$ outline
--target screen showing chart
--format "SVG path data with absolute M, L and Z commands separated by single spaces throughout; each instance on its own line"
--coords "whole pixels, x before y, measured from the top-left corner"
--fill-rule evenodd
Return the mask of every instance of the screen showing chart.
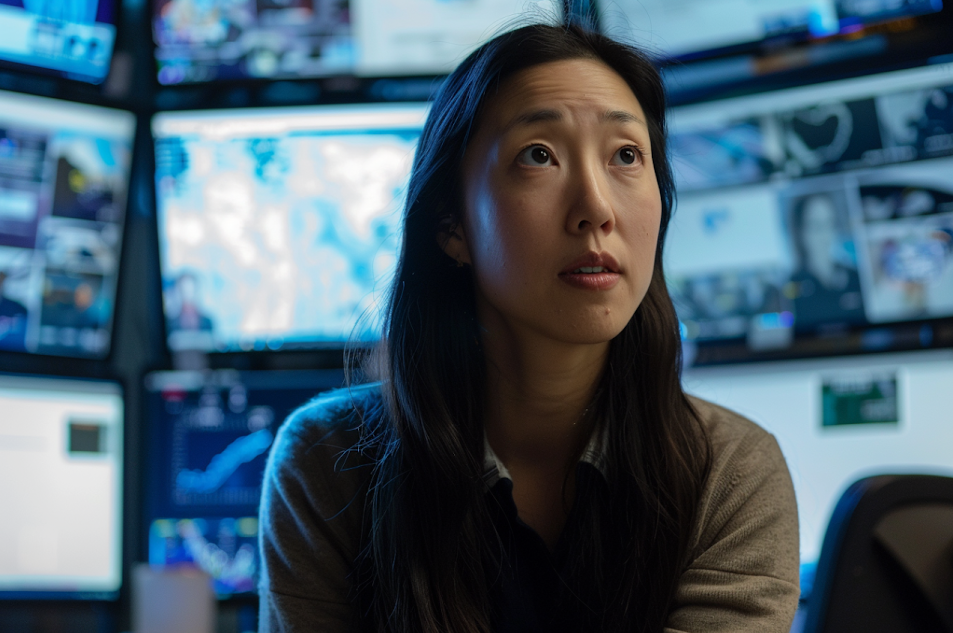
M 44 69 L 68 78 L 94 83 L 101 83 L 108 75 L 116 31 L 116 10 L 118 3 L 111 0 L 72 0 L 68 2 L 47 2 L 40 0 L 0 0 L 0 30 L 4 35 L 0 40 L 0 61 L 24 67 Z
M 156 145 L 156 182 L 165 313 L 169 348 L 232 351 L 331 346 L 378 339 L 380 328 L 379 304 L 386 294 L 398 250 L 400 213 L 416 145 L 427 109 L 422 105 L 295 108 L 243 111 L 160 114 L 152 122 Z
M 135 121 L 133 114 L 127 112 L 0 91 L 0 350 L 100 358 L 109 352 L 110 339 Z
M 807 37 L 822 37 L 855 30 L 860 26 L 870 23 L 937 12 L 943 8 L 940 0 L 680 0 L 596 0 L 600 29 L 610 36 L 635 43 L 664 58 L 690 56 L 728 47 L 759 42 L 772 37 L 799 35 Z
M 251 78 L 291 78 L 349 75 L 376 76 L 418 74 L 431 75 L 448 73 L 466 54 L 500 30 L 527 21 L 559 22 L 562 18 L 562 3 L 558 0 L 417 0 L 406 1 L 386 0 L 207 0 L 157 0 L 154 4 L 153 26 L 159 82 L 166 85 L 194 82 Z
M 679 196 L 666 245 L 666 274 L 690 352 L 700 363 L 749 359 L 752 353 L 828 354 L 938 346 L 953 342 L 953 150 L 953 65 L 940 65 L 677 108 L 671 115 L 671 149 Z
M 339 387 L 343 382 L 342 371 L 309 371 L 240 372 L 225 370 L 210 372 L 157 372 L 147 375 L 147 415 L 151 440 L 147 507 L 149 512 L 148 543 L 150 564 L 160 566 L 185 564 L 198 566 L 212 576 L 217 593 L 222 597 L 255 591 L 259 564 L 257 546 L 259 501 L 265 464 L 278 427 L 290 413 L 323 390 Z
M 4 516 L 0 524 L 0 599 L 22 599 L 39 598 L 116 599 L 120 588 L 122 555 L 123 399 L 119 383 L 0 374 L 0 507 Z
M 949 406 L 949 387 L 953 382 L 953 353 L 949 349 L 854 357 L 790 361 L 735 366 L 697 368 L 684 373 L 685 390 L 745 415 L 773 434 L 779 443 L 792 476 L 798 505 L 802 570 L 802 597 L 810 593 L 814 571 L 833 509 L 848 487 L 862 477 L 883 474 L 936 474 L 953 477 L 953 410 Z

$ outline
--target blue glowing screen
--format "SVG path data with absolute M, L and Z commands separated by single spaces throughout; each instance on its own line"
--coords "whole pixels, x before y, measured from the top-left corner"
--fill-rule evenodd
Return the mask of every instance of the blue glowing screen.
M 157 116 L 153 126 L 156 139 L 157 170 L 156 176 L 166 322 L 169 348 L 226 351 L 343 345 L 347 341 L 374 341 L 380 333 L 380 306 L 397 258 L 401 206 L 426 107 L 401 105 L 385 107 L 275 109 L 246 112 L 165 114 Z

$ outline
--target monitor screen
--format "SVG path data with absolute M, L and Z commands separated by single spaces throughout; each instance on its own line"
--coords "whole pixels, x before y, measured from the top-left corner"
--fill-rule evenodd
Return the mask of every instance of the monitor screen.
M 448 73 L 466 54 L 502 28 L 511 26 L 519 19 L 558 21 L 562 20 L 562 0 L 392 0 L 259 0 L 255 2 L 215 0 L 199 3 L 188 0 L 157 0 L 154 4 L 153 26 L 159 82 L 165 85 L 202 81 L 253 78 L 291 78 L 349 75 L 375 76 L 416 74 L 431 75 Z
M 953 477 L 953 410 L 949 405 L 949 386 L 953 384 L 953 350 L 928 350 L 924 351 L 867 356 L 860 360 L 848 357 L 790 361 L 735 366 L 698 368 L 685 372 L 683 382 L 687 391 L 745 415 L 773 434 L 778 441 L 792 475 L 799 513 L 802 572 L 802 596 L 809 594 L 818 557 L 834 507 L 846 489 L 861 477 L 883 474 L 937 474 Z
M 135 125 L 133 113 L 0 91 L 0 350 L 101 358 L 109 352 L 126 196 Z
M 196 565 L 210 574 L 219 597 L 255 592 L 259 567 L 258 546 L 258 508 L 265 462 L 277 429 L 290 413 L 322 391 L 343 385 L 343 371 L 272 371 L 242 372 L 222 370 L 211 372 L 153 372 L 146 377 L 147 420 L 151 440 L 147 474 L 148 556 L 151 566 Z
M 672 110 L 670 145 L 679 196 L 666 244 L 665 271 L 690 355 L 700 363 L 747 360 L 760 355 L 805 355 L 881 351 L 948 345 L 953 341 L 949 317 L 953 316 L 953 64 L 925 67 L 686 106 Z
M 388 106 L 354 106 L 164 113 L 153 118 L 153 131 L 156 141 L 156 188 L 165 312 L 169 348 L 175 350 L 231 351 L 343 346 L 346 341 L 376 341 L 381 329 L 377 303 L 385 297 L 396 259 L 400 213 L 416 144 L 428 108 L 424 105 L 404 104 Z
M 0 507 L 4 516 L 0 524 L 0 599 L 59 598 L 116 599 L 121 583 L 122 543 L 123 437 L 124 408 L 121 386 L 114 382 L 0 374 L 0 491 Z
M 116 10 L 118 3 L 111 0 L 80 0 L 72 2 L 44 2 L 40 0 L 0 0 L 0 30 L 4 35 L 0 40 L 0 62 L 33 69 L 42 69 L 64 77 L 99 84 L 105 79 L 109 71 L 113 46 L 116 36 Z
M 756 43 L 772 37 L 799 35 L 807 37 L 820 37 L 849 32 L 869 23 L 936 12 L 942 10 L 942 0 L 772 0 L 766 1 L 734 0 L 595 0 L 601 30 L 610 36 L 642 46 L 658 57 L 665 58 L 692 56 L 734 46 Z

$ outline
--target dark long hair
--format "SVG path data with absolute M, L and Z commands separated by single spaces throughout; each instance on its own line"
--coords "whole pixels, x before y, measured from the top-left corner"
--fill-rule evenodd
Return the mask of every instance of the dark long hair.
M 577 497 L 584 506 L 585 534 L 573 547 L 568 593 L 585 630 L 661 631 L 679 578 L 687 562 L 690 533 L 711 458 L 708 438 L 680 383 L 680 340 L 675 312 L 663 279 L 662 248 L 674 201 L 673 179 L 666 156 L 663 89 L 657 71 L 643 54 L 579 26 L 531 25 L 500 35 L 471 54 L 447 79 L 435 99 L 416 151 L 405 211 L 402 249 L 391 294 L 381 351 L 386 414 L 365 421 L 365 447 L 373 447 L 377 460 L 368 499 L 369 534 L 355 572 L 355 588 L 368 631 L 482 633 L 492 630 L 490 587 L 499 571 L 499 545 L 489 524 L 486 485 L 483 481 L 485 365 L 477 319 L 474 282 L 469 268 L 459 268 L 441 249 L 436 238 L 462 219 L 462 159 L 485 101 L 507 77 L 534 65 L 570 59 L 592 59 L 608 65 L 628 83 L 648 118 L 653 162 L 663 201 L 654 272 L 647 294 L 626 328 L 613 339 L 596 406 L 607 433 L 606 481 L 600 492 L 580 490 Z

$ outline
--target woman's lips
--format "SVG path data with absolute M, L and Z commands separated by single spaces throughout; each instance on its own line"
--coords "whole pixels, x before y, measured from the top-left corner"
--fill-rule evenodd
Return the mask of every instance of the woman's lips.
M 595 273 L 579 273 L 575 272 L 561 273 L 559 278 L 571 286 L 581 289 L 599 291 L 608 290 L 614 287 L 619 281 L 621 274 L 613 272 L 606 271 Z
M 616 285 L 621 277 L 620 266 L 613 256 L 606 252 L 598 252 L 590 251 L 566 266 L 559 274 L 559 278 L 575 288 L 600 291 L 610 289 Z

